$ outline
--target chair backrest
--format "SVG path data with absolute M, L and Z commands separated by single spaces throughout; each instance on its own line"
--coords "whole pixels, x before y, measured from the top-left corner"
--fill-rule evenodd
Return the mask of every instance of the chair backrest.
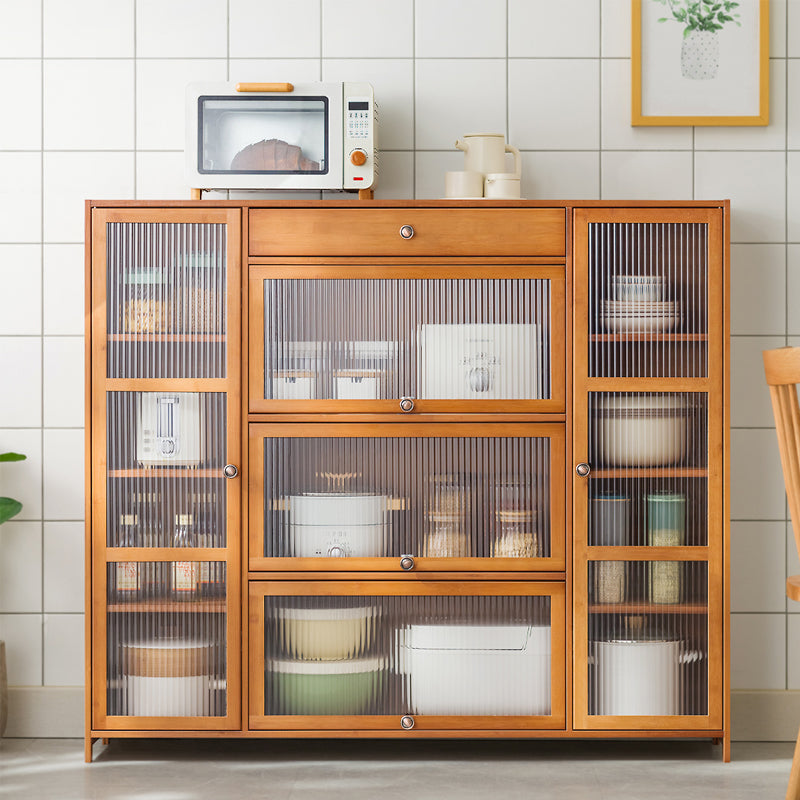
M 765 374 L 771 397 L 786 491 L 797 549 L 800 555 L 800 405 L 798 401 L 797 385 L 800 381 L 800 347 L 786 347 L 778 349 L 763 351 Z

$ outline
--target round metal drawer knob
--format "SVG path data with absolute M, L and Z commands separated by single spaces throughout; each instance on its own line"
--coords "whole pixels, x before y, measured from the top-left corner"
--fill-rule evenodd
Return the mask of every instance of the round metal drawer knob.
M 401 397 L 399 405 L 402 411 L 407 413 L 413 411 L 415 406 L 414 399 L 410 397 L 405 396 Z
M 413 717 L 406 715 L 401 718 L 400 723 L 402 728 L 408 730 L 412 729 L 415 725 L 415 721 Z
M 415 232 L 413 227 L 410 225 L 402 225 L 399 231 L 401 237 L 405 239 L 409 239 L 413 238 Z
M 235 478 L 239 474 L 239 470 L 237 466 L 233 464 L 226 464 L 223 469 L 223 474 L 226 478 L 230 479 Z
M 415 565 L 415 562 L 413 556 L 407 555 L 402 555 L 400 561 L 400 567 L 404 570 L 409 571 L 413 569 Z
M 576 474 L 581 477 L 587 477 L 591 471 L 591 466 L 587 463 L 583 462 L 576 465 L 575 470 Z

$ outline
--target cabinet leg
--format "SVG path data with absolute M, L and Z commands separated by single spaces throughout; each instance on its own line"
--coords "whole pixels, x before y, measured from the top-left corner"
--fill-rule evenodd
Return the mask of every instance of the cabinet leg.
M 191 191 L 191 200 L 201 200 L 202 198 L 202 190 L 193 188 L 189 191 Z
M 93 756 L 93 745 L 97 740 L 94 738 L 87 736 L 85 738 L 85 754 L 84 752 L 85 763 L 91 763 Z
M 110 741 L 110 739 L 106 737 L 105 736 L 102 740 L 102 744 L 104 745 L 108 745 Z
M 374 199 L 374 193 L 372 189 L 364 189 L 359 191 L 359 200 L 370 200 Z
M 722 757 L 723 763 L 730 763 L 731 759 L 731 735 L 729 730 L 723 737 L 722 742 Z

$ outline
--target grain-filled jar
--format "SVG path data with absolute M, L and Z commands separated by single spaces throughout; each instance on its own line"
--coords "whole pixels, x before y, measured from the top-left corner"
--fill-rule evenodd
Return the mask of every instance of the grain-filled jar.
M 172 288 L 164 271 L 157 269 L 142 269 L 126 273 L 124 278 L 121 314 L 123 333 L 138 334 L 150 334 L 171 332 L 178 327 L 177 313 L 172 300 Z

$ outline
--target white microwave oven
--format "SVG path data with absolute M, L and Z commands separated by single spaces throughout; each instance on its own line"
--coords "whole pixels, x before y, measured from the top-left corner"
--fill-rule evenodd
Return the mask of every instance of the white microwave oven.
M 338 83 L 281 84 L 251 83 L 191 83 L 186 89 L 186 176 L 188 185 L 195 189 L 315 189 L 355 191 L 373 189 L 377 182 L 377 116 L 372 87 L 369 83 Z

